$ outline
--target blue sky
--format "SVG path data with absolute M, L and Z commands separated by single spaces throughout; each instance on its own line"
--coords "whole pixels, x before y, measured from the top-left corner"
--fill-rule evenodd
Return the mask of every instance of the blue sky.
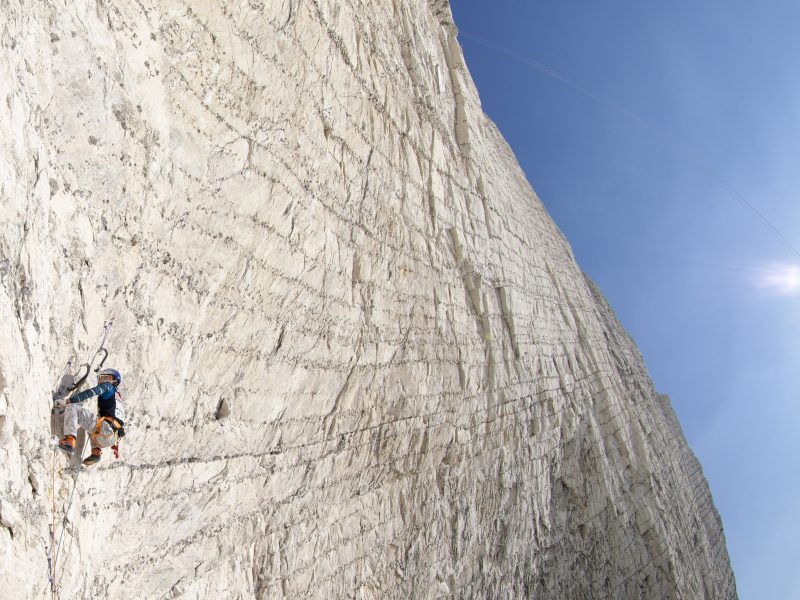
M 800 348 L 800 261 L 753 212 L 724 188 L 716 174 L 772 224 L 795 249 L 800 248 L 800 5 L 796 0 L 713 0 L 667 3 L 575 0 L 568 2 L 523 2 L 519 0 L 453 0 L 452 5 L 466 58 L 486 111 L 509 141 L 535 190 L 572 244 L 581 267 L 598 283 L 641 349 L 657 388 L 671 397 L 690 444 L 701 461 L 723 521 L 741 599 L 800 599 L 800 460 L 800 385 L 798 379 Z M 581 87 L 582 93 L 518 59 L 540 62 Z M 476 36 L 512 52 L 518 57 L 476 40 Z

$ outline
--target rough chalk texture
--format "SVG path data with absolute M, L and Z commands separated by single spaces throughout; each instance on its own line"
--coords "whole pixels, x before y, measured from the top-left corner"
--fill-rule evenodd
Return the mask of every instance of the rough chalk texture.
M 138 598 L 412 598 L 736 598 L 736 591 L 720 521 L 703 476 L 666 398 L 655 392 L 638 351 L 594 285 L 587 280 L 493 124 L 484 115 L 460 51 L 447 0 L 162 0 L 9 0 L 0 6 L 0 575 L 5 599 L 50 598 L 47 560 L 52 518 L 62 540 L 54 574 L 63 599 Z M 87 360 L 110 319 L 108 365 L 122 370 L 130 424 L 118 462 L 107 451 L 98 466 L 77 473 L 59 454 L 53 486 L 49 398 L 68 359 Z

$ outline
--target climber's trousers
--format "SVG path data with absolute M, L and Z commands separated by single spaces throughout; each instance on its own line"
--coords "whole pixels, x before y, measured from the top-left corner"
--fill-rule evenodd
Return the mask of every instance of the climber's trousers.
M 65 406 L 63 431 L 64 435 L 68 435 L 77 436 L 78 425 L 85 430 L 90 437 L 92 447 L 108 447 L 114 444 L 114 435 L 113 430 L 108 422 L 103 421 L 101 425 L 101 431 L 96 431 L 98 418 L 94 412 L 85 407 L 75 403 L 70 403 Z

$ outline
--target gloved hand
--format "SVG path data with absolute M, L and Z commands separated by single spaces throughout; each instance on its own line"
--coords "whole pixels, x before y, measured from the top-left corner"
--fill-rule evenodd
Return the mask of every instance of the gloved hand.
M 61 408 L 65 408 L 68 402 L 67 403 L 68 398 L 60 398 L 55 401 L 54 404 L 55 407 L 60 409 Z
M 121 439 L 125 437 L 126 433 L 124 427 L 122 427 L 117 430 L 117 437 Z

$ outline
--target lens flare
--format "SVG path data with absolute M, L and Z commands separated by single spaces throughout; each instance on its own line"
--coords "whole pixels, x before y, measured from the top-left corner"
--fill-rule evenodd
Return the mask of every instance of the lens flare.
M 761 288 L 778 295 L 786 296 L 800 294 L 800 267 L 793 265 L 774 265 L 759 270 L 756 280 L 756 284 Z

